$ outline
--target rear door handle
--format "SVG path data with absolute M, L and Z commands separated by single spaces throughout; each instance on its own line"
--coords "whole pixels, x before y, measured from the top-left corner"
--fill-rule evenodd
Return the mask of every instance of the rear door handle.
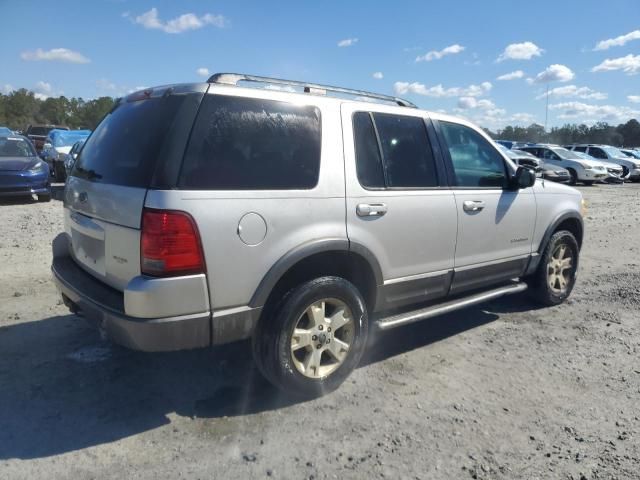
M 466 211 L 471 212 L 475 212 L 483 210 L 485 207 L 485 201 L 480 201 L 468 200 L 463 202 L 463 210 Z
M 356 211 L 357 215 L 361 217 L 382 216 L 387 213 L 387 205 L 383 203 L 379 203 L 377 204 L 357 204 Z

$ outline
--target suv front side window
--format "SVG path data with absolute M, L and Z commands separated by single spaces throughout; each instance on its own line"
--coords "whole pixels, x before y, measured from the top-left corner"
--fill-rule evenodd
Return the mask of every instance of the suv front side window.
M 440 125 L 451 157 L 456 180 L 456 185 L 462 187 L 491 188 L 506 188 L 507 178 L 504 159 L 499 153 L 484 137 L 474 130 L 464 125 L 441 121 Z
M 542 158 L 546 160 L 561 160 L 561 159 L 556 153 L 549 149 L 544 148 L 546 149 L 543 149 L 543 154 Z

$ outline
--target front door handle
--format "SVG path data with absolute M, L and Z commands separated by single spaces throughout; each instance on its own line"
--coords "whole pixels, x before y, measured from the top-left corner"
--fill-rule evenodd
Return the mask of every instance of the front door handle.
M 478 201 L 468 200 L 463 202 L 463 209 L 464 211 L 473 212 L 477 212 L 483 210 L 485 207 L 485 202 L 483 201 Z
M 358 204 L 356 208 L 356 212 L 359 217 L 384 216 L 387 212 L 387 205 L 383 203 L 378 203 L 376 204 Z

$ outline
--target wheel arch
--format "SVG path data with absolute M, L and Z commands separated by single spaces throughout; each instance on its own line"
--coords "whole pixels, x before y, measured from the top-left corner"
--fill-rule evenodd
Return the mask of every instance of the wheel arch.
M 361 292 L 369 309 L 374 309 L 378 287 L 383 283 L 381 270 L 378 262 L 370 250 L 359 244 L 343 239 L 324 239 L 305 243 L 291 250 L 281 257 L 269 270 L 262 279 L 250 301 L 250 307 L 263 307 L 281 299 L 283 295 L 295 285 L 320 276 L 333 275 L 342 277 L 354 283 Z

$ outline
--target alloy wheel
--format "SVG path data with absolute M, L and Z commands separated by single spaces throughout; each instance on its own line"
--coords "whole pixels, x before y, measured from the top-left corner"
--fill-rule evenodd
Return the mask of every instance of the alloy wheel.
M 315 302 L 307 307 L 298 319 L 291 336 L 291 354 L 293 363 L 299 373 L 309 378 L 318 379 L 328 376 L 338 368 L 346 359 L 354 339 L 355 331 L 355 322 L 351 311 L 344 301 L 333 298 L 327 298 Z

